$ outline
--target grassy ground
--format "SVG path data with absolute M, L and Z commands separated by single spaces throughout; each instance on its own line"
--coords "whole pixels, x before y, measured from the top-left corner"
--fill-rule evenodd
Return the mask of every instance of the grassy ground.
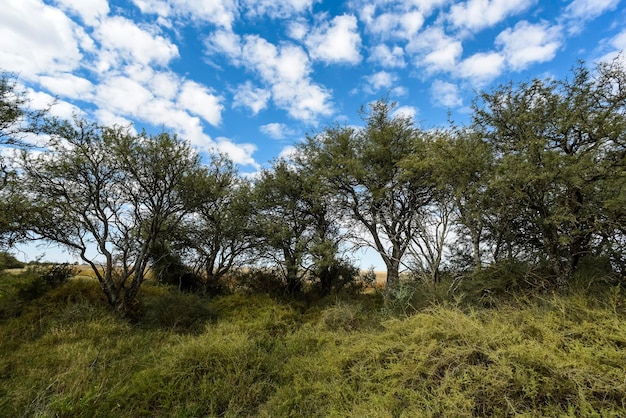
M 384 304 L 379 294 L 334 297 L 315 303 L 281 302 L 264 295 L 231 295 L 209 300 L 146 284 L 132 320 L 122 320 L 111 313 L 94 279 L 76 278 L 32 301 L 19 300 L 20 278 L 5 276 L 0 282 L 0 416 L 121 417 L 151 416 L 380 417 L 551 416 L 626 416 L 626 303 L 621 288 L 609 288 L 592 296 L 581 291 L 559 296 L 512 297 L 492 308 L 473 308 L 458 297 L 436 303 L 425 301 L 409 310 Z

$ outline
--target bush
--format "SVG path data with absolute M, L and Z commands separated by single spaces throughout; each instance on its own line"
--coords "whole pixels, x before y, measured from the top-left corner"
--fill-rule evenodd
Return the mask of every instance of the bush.
M 57 264 L 49 266 L 43 266 L 39 265 L 28 268 L 32 270 L 26 273 L 34 274 L 35 278 L 25 287 L 20 290 L 18 294 L 19 299 L 26 302 L 42 296 L 49 291 L 58 287 L 77 274 L 77 269 L 72 265 L 66 263 L 62 264 Z
M 277 270 L 265 268 L 251 268 L 250 270 L 238 272 L 235 277 L 236 287 L 250 294 L 265 294 L 277 296 L 282 296 L 286 294 L 287 288 L 285 281 L 282 278 Z
M 554 290 L 556 281 L 548 269 L 541 265 L 534 265 L 514 259 L 507 259 L 491 265 L 481 270 L 469 274 L 462 282 L 459 290 L 467 294 L 470 300 L 478 305 L 488 307 L 497 306 L 500 301 L 509 298 L 513 295 L 527 295 L 532 293 L 543 292 L 550 290 Z
M 13 255 L 9 253 L 4 251 L 0 251 L 0 271 L 7 269 L 13 269 L 24 268 L 25 264 L 16 259 Z
M 344 260 L 335 260 L 329 265 L 321 265 L 316 268 L 313 273 L 314 277 L 313 290 L 321 296 L 325 296 L 331 293 L 337 293 L 347 286 L 352 286 L 356 285 L 360 276 L 360 272 L 359 268 Z

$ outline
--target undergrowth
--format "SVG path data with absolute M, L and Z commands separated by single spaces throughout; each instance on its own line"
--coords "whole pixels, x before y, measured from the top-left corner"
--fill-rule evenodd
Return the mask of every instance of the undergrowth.
M 264 295 L 234 294 L 211 299 L 180 293 L 170 287 L 145 284 L 131 319 L 122 319 L 111 312 L 95 280 L 74 278 L 34 299 L 0 320 L 0 416 L 121 417 L 154 416 L 378 417 L 565 416 L 626 416 L 626 302 L 621 286 L 605 286 L 603 290 L 573 289 L 561 296 L 550 292 L 512 295 L 484 308 L 458 296 L 448 296 L 450 283 L 439 284 L 404 299 L 402 307 L 383 305 L 380 295 L 333 296 L 314 303 L 287 303 Z M 3 301 L 18 299 L 19 286 L 2 276 Z

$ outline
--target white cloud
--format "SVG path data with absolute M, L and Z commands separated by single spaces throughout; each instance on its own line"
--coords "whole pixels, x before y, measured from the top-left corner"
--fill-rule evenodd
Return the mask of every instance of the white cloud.
M 291 161 L 298 153 L 298 149 L 294 146 L 289 145 L 283 148 L 280 152 L 278 156 L 279 159 L 284 159 L 288 161 Z
M 419 111 L 416 107 L 410 106 L 404 105 L 406 106 L 400 106 L 395 109 L 392 113 L 392 116 L 396 117 L 397 116 L 402 117 L 409 118 L 414 121 L 416 116 L 418 115 Z
M 387 89 L 391 88 L 397 77 L 393 74 L 386 71 L 381 71 L 365 77 L 366 83 L 367 81 L 366 91 L 373 92 L 378 91 L 382 89 Z
M 414 63 L 419 67 L 425 67 L 429 72 L 442 71 L 449 71 L 454 69 L 463 51 L 462 43 L 459 40 L 445 34 L 442 27 L 434 26 L 427 29 L 409 43 L 406 48 L 409 53 L 418 53 Z
M 217 127 L 221 122 L 221 113 L 223 109 L 221 102 L 221 98 L 212 94 L 206 87 L 192 81 L 188 81 L 183 84 L 178 100 L 179 104 L 191 112 L 201 117 L 212 125 Z
M 462 106 L 462 99 L 457 85 L 452 83 L 440 80 L 436 80 L 432 83 L 431 90 L 432 102 L 439 106 L 452 108 Z
M 384 12 L 376 16 L 374 7 L 366 7 L 361 13 L 361 17 L 365 24 L 369 32 L 384 39 L 389 38 L 397 38 L 407 40 L 413 38 L 422 27 L 425 19 L 421 11 L 415 10 L 390 10 L 386 8 Z
M 2 5 L 2 11 L 0 15 L 0 25 L 2 32 L 0 39 L 0 62 L 4 70 L 18 72 L 22 78 L 33 80 L 38 74 L 43 74 L 72 71 L 78 67 L 82 58 L 80 47 L 84 33 L 63 13 L 59 10 L 44 4 L 38 0 L 11 1 Z
M 244 10 L 244 13 L 251 17 L 267 16 L 271 18 L 286 18 L 303 13 L 312 9 L 313 4 L 321 1 L 319 0 L 240 0 Z
M 615 9 L 621 0 L 573 0 L 567 7 L 565 11 L 565 17 L 572 19 L 590 20 L 595 18 L 608 11 Z
M 598 60 L 602 62 L 609 62 L 619 57 L 620 57 L 622 62 L 626 67 L 626 57 L 624 54 L 626 51 L 626 30 L 622 31 L 608 41 L 609 46 L 615 49 L 607 53 Z
M 531 24 L 526 21 L 522 21 L 517 23 L 513 29 L 508 28 L 502 32 L 496 37 L 495 44 L 501 46 L 504 54 L 510 67 L 515 70 L 521 70 L 536 62 L 545 62 L 551 60 L 555 56 L 557 51 L 560 46 L 560 27 L 550 27 L 547 23 L 535 24 Z
M 495 52 L 489 53 L 477 53 L 464 60 L 459 64 L 456 74 L 459 77 L 469 79 L 475 84 L 479 85 L 492 80 L 500 75 L 504 69 L 505 60 L 503 55 Z
M 88 80 L 70 73 L 60 73 L 49 76 L 42 76 L 38 78 L 39 84 L 54 94 L 64 97 L 81 100 L 92 100 L 94 87 L 92 83 Z
M 311 69 L 308 57 L 302 49 L 294 45 L 282 44 L 279 48 L 260 37 L 248 35 L 244 39 L 241 60 L 246 67 L 256 72 L 264 82 L 270 85 L 273 101 L 281 108 L 287 110 L 291 117 L 315 123 L 319 116 L 327 116 L 331 114 L 330 95 L 323 87 L 313 83 L 310 77 Z
M 311 58 L 323 61 L 329 63 L 339 63 L 343 62 L 352 64 L 356 64 L 362 60 L 359 51 L 361 43 L 361 39 L 358 30 L 356 18 L 353 15 L 344 15 L 334 17 L 331 22 L 325 22 L 314 28 L 306 38 L 305 43 L 309 51 Z
M 34 109 L 44 109 L 49 108 L 49 115 L 51 116 L 58 117 L 62 119 L 71 120 L 74 115 L 83 115 L 83 112 L 76 106 L 65 101 L 56 99 L 52 96 L 44 92 L 38 91 L 37 92 L 32 89 L 27 89 L 26 93 L 31 105 Z
M 95 117 L 98 122 L 106 126 L 123 126 L 131 128 L 131 133 L 135 134 L 137 133 L 132 122 L 128 119 L 121 116 L 107 109 L 100 108 L 95 111 L 94 114 Z
M 100 84 L 96 89 L 96 103 L 102 108 L 113 110 L 117 113 L 136 117 L 141 115 L 146 104 L 154 99 L 153 94 L 140 83 L 125 76 L 110 77 Z
M 240 36 L 231 31 L 219 30 L 210 35 L 205 42 L 207 54 L 223 54 L 229 57 L 229 59 L 235 63 L 238 63 L 242 53 L 241 39 Z
M 295 133 L 284 124 L 282 123 L 269 123 L 260 127 L 260 131 L 274 139 L 283 139 L 287 136 Z
M 626 51 L 626 30 L 624 30 L 613 38 L 612 37 L 611 44 L 611 45 L 615 47 L 617 50 L 621 50 Z
M 104 17 L 108 15 L 109 11 L 108 0 L 56 0 L 56 3 L 64 10 L 78 14 L 85 23 L 91 26 L 95 25 Z
M 133 3 L 145 14 L 155 14 L 166 20 L 169 18 L 176 17 L 182 20 L 191 19 L 195 21 L 207 22 L 226 29 L 230 29 L 237 15 L 237 6 L 235 1 L 229 0 L 212 0 L 208 1 L 188 0 L 133 0 Z
M 287 29 L 287 35 L 291 38 L 299 41 L 303 41 L 309 31 L 309 26 L 305 20 L 296 20 L 289 23 Z
M 255 162 L 254 158 L 252 156 L 257 148 L 254 144 L 236 144 L 226 138 L 219 137 L 214 148 L 219 152 L 228 155 L 232 161 L 238 164 L 252 166 L 256 168 L 260 168 L 259 164 Z
M 375 62 L 385 68 L 404 68 L 406 64 L 404 57 L 404 49 L 395 45 L 392 50 L 389 46 L 381 43 L 370 50 L 370 54 L 367 60 L 369 62 Z
M 264 89 L 254 87 L 250 81 L 245 81 L 247 82 L 239 86 L 238 86 L 234 96 L 233 107 L 246 107 L 250 109 L 254 115 L 267 107 L 267 103 L 271 97 L 271 93 Z
M 456 27 L 468 29 L 472 31 L 476 31 L 493 26 L 507 17 L 521 12 L 532 6 L 537 0 L 468 0 L 466 2 L 455 4 L 450 8 L 449 20 Z
M 96 29 L 95 34 L 101 45 L 103 51 L 99 68 L 104 71 L 120 66 L 123 62 L 138 63 L 144 65 L 167 65 L 173 58 L 178 56 L 178 48 L 168 40 L 159 35 L 155 35 L 137 26 L 134 22 L 119 16 L 107 19 Z
M 146 79 L 144 81 L 151 92 L 156 96 L 166 100 L 175 100 L 177 93 L 178 93 L 180 80 L 177 75 L 169 72 L 159 72 L 157 73 L 153 73 Z

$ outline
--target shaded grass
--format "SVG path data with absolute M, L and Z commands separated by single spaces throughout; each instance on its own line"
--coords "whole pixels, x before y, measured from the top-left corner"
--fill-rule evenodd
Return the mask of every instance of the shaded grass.
M 449 302 L 426 303 L 414 313 L 395 316 L 381 308 L 379 296 L 355 295 L 345 299 L 334 297 L 313 305 L 279 302 L 267 296 L 234 294 L 210 300 L 175 292 L 170 288 L 145 285 L 134 317 L 129 322 L 112 314 L 95 281 L 86 279 L 74 279 L 24 306 L 18 315 L 0 321 L 0 416 L 229 416 L 341 417 L 554 416 L 626 416 L 626 314 L 623 291 L 617 287 L 593 295 L 572 291 L 569 295 L 513 298 L 495 308 L 473 308 Z

